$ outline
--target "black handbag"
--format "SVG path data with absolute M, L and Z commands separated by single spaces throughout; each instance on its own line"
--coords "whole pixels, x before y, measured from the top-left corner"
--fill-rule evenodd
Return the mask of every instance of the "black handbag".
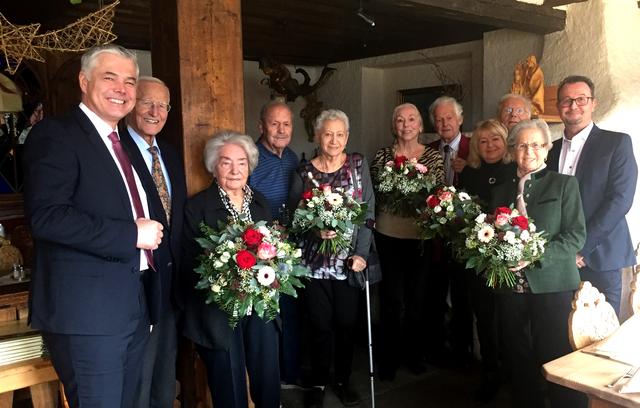
M 353 271 L 348 264 L 347 267 L 347 281 L 350 286 L 364 290 L 366 285 L 367 279 L 370 285 L 378 282 L 382 280 L 382 270 L 381 270 L 379 258 L 374 238 L 372 234 L 369 252 L 366 262 L 367 262 L 367 266 L 363 271 L 357 272 Z M 355 191 L 360 191 L 360 186 L 357 176 L 352 157 L 353 156 L 349 155 L 349 169 Z M 367 221 L 362 227 L 367 228 L 373 228 Z M 357 231 L 355 231 L 354 238 L 357 237 Z

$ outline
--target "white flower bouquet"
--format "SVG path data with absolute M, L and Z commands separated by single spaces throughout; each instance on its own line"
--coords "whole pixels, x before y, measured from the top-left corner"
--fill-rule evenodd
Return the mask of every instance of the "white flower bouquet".
M 305 233 L 311 231 L 317 233 L 322 230 L 331 230 L 337 233 L 335 238 L 322 240 L 318 250 L 324 255 L 336 254 L 351 248 L 351 238 L 355 225 L 363 224 L 366 216 L 367 204 L 356 200 L 353 196 L 341 188 L 333 188 L 329 185 L 320 185 L 315 188 L 305 191 L 298 207 L 294 212 L 291 231 L 295 233 Z
M 408 159 L 404 156 L 396 156 L 394 160 L 387 162 L 382 170 L 378 173 L 376 189 L 379 194 L 378 196 L 380 205 L 390 212 L 402 216 L 415 216 L 417 208 L 424 204 L 423 198 L 436 186 L 436 177 L 425 165 L 418 163 L 416 159 Z
M 493 214 L 482 213 L 477 216 L 472 224 L 461 231 L 466 236 L 465 245 L 458 248 L 458 256 L 466 261 L 466 268 L 475 268 L 476 272 L 485 276 L 488 286 L 495 288 L 501 286 L 514 287 L 517 278 L 511 268 L 518 267 L 521 261 L 533 263 L 539 260 L 543 257 L 545 245 L 547 241 L 543 232 L 537 232 L 533 220 L 519 214 L 517 210 L 499 206 Z

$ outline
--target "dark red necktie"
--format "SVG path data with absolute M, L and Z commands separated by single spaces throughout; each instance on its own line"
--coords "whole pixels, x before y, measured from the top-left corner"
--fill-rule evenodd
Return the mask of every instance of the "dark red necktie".
M 131 163 L 128 156 L 123 150 L 120 141 L 116 132 L 112 132 L 108 137 L 112 143 L 114 151 L 125 177 L 130 193 L 136 215 L 136 218 L 145 218 L 145 216 L 140 196 L 135 181 Z M 155 270 L 152 253 L 149 249 L 144 250 L 148 264 L 151 269 Z

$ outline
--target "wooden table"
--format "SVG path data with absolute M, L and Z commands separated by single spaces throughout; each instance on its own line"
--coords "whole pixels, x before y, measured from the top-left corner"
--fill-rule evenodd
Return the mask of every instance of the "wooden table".
M 586 353 L 579 350 L 543 365 L 544 376 L 549 381 L 588 394 L 590 398 L 590 408 L 603 407 L 640 407 L 640 393 L 622 394 L 618 392 L 622 384 L 610 389 L 606 386 L 620 377 L 628 371 L 631 366 L 617 361 Z

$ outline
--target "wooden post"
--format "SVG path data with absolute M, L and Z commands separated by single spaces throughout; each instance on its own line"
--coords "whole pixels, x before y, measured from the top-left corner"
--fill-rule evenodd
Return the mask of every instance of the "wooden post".
M 216 132 L 222 129 L 244 131 L 242 27 L 241 22 L 241 0 L 159 0 L 151 3 L 152 11 L 152 66 L 154 75 L 166 82 L 170 89 L 172 109 L 163 134 L 177 146 L 182 147 L 189 195 L 200 191 L 210 184 L 212 178 L 203 167 L 203 148 L 205 143 Z
M 170 90 L 172 107 L 165 127 L 160 137 L 166 138 L 183 152 L 188 193 L 191 196 L 208 186 L 212 179 L 205 169 L 203 163 L 203 145 L 218 131 L 226 128 L 244 132 L 242 31 L 241 22 L 241 0 L 158 0 L 151 2 L 152 16 L 152 63 L 153 75 L 165 81 Z M 178 355 L 177 377 L 180 382 L 181 406 L 186 408 L 211 406 L 204 367 L 198 360 L 194 348 L 182 339 Z

